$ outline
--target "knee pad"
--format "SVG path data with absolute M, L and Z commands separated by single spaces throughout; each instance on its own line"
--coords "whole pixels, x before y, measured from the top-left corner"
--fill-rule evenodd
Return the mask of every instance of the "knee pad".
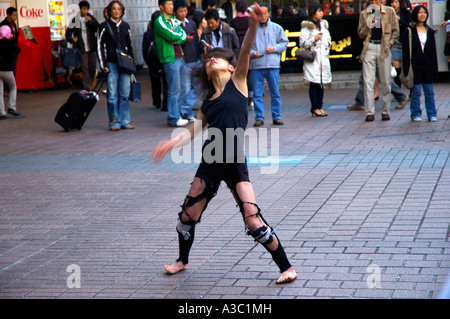
M 183 236 L 184 240 L 188 240 L 192 235 L 193 229 L 194 231 L 195 225 L 196 224 L 194 221 L 190 221 L 186 223 L 182 221 L 181 217 L 181 213 L 176 226 L 176 228 L 177 232 L 181 234 Z
M 257 241 L 263 245 L 268 245 L 273 242 L 273 240 L 274 230 L 269 226 L 262 226 L 254 231 L 254 232 L 249 231 L 250 235 Z

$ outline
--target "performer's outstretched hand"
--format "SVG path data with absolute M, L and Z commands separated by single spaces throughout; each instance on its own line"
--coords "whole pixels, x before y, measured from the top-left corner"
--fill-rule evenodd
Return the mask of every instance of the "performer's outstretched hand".
M 247 9 L 248 12 L 250 16 L 250 20 L 256 22 L 258 22 L 260 18 L 261 18 L 263 14 L 261 9 L 259 5 L 255 2 L 254 3 L 254 4 Z
M 173 139 L 171 140 L 164 140 L 159 143 L 152 153 L 150 157 L 150 161 L 156 162 L 157 166 L 160 163 L 168 152 L 171 151 L 180 140 L 181 139 Z

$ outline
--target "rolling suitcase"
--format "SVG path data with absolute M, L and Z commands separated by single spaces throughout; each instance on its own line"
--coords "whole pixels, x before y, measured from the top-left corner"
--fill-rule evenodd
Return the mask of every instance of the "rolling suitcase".
M 65 103 L 61 106 L 56 115 L 54 120 L 68 133 L 71 129 L 76 129 L 81 130 L 81 129 L 90 113 L 95 105 L 99 99 L 98 95 L 95 91 L 87 91 L 73 92 Z M 100 85 L 99 90 L 100 90 L 105 80 L 103 80 Z

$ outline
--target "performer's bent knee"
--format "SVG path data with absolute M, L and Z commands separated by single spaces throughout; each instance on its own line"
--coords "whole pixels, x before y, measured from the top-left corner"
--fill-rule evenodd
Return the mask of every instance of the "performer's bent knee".
M 205 187 L 201 193 L 197 196 L 193 196 L 187 195 L 184 202 L 181 206 L 182 210 L 178 215 L 179 216 L 178 221 L 176 228 L 179 233 L 183 235 L 184 239 L 187 240 L 191 237 L 194 230 L 196 224 L 200 222 L 202 214 L 206 208 L 210 200 L 215 196 L 216 192 L 213 185 L 209 183 L 205 183 Z M 202 201 L 204 201 L 204 206 L 193 207 Z M 202 179 L 200 182 L 203 183 Z

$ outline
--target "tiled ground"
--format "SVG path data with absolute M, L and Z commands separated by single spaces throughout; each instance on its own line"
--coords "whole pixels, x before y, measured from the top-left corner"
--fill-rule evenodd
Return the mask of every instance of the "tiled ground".
M 308 91 L 282 91 L 284 127 L 272 127 L 268 106 L 265 126 L 255 131 L 261 140 L 268 133 L 268 154 L 279 152 L 280 164 L 267 173 L 268 165 L 251 164 L 250 172 L 259 205 L 265 217 L 275 228 L 299 276 L 294 283 L 276 286 L 277 269 L 266 252 L 245 235 L 242 220 L 228 190 L 223 186 L 206 211 L 198 228 L 188 270 L 175 276 L 166 276 L 161 266 L 177 258 L 176 215 L 195 172 L 197 163 L 175 163 L 169 155 L 158 167 L 148 161 L 149 154 L 161 139 L 170 137 L 174 129 L 165 126 L 166 114 L 151 107 L 148 76 L 140 73 L 144 102 L 132 104 L 132 122 L 138 127 L 134 131 L 108 132 L 105 96 L 99 102 L 82 130 L 66 133 L 53 122 L 53 116 L 72 90 L 66 89 L 19 93 L 18 108 L 25 116 L 0 121 L 0 298 L 352 298 L 437 298 L 450 270 L 449 234 L 450 230 L 450 118 L 450 87 L 448 83 L 435 84 L 435 91 L 439 122 L 410 122 L 408 109 L 395 110 L 392 102 L 392 121 L 382 123 L 379 112 L 375 122 L 364 123 L 364 112 L 348 111 L 343 106 L 353 102 L 356 89 L 330 90 L 325 91 L 325 107 L 330 115 L 324 119 L 310 117 Z M 70 288 L 75 273 L 66 271 L 71 264 L 79 269 L 80 288 Z M 256 155 L 263 157 L 262 148 Z M 249 129 L 253 123 L 251 111 Z

